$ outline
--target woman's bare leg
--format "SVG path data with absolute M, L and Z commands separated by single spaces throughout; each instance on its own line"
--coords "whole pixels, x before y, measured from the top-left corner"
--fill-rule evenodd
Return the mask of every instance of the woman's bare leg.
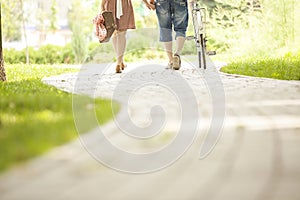
M 126 32 L 128 31 L 116 31 L 113 36 L 112 38 L 112 42 L 116 55 L 116 63 L 117 65 L 121 65 L 124 61 L 124 55 L 126 47 Z

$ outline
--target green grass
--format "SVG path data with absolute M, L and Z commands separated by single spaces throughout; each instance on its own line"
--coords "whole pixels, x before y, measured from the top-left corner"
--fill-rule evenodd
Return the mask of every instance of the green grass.
M 42 154 L 54 147 L 65 143 L 77 137 L 78 137 L 74 123 L 72 107 L 72 95 L 42 83 L 41 79 L 46 76 L 56 75 L 61 73 L 74 72 L 74 69 L 65 69 L 53 66 L 42 65 L 35 65 L 31 66 L 18 64 L 20 65 L 5 65 L 8 81 L 6 82 L 0 82 L 0 148 L 1 155 L 0 158 L 0 171 L 3 171 L 11 166 L 21 163 L 29 159 Z M 94 100 L 88 100 L 102 106 L 97 106 L 96 110 L 97 118 L 102 124 L 108 121 L 112 116 L 111 101 L 98 99 Z M 85 132 L 94 127 L 94 124 L 90 124 L 84 128 Z M 114 107 L 118 110 L 118 105 Z M 86 100 L 88 97 L 84 97 Z
M 229 63 L 229 64 L 221 69 L 222 72 L 233 74 L 238 74 L 250 76 L 270 78 L 276 79 L 287 80 L 300 80 L 300 54 L 293 54 L 289 53 L 281 57 L 271 58 L 249 58 L 244 60 L 240 59 L 237 61 Z

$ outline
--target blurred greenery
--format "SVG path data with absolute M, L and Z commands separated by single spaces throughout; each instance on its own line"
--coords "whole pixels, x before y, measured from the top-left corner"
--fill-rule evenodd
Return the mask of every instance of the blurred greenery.
M 20 1 L 8 0 L 1 0 L 2 12 L 1 16 L 2 18 L 2 38 L 6 41 L 17 41 L 21 39 L 22 35 L 21 29 L 22 27 L 21 25 L 22 21 L 20 9 Z
M 240 1 L 230 0 L 214 0 L 212 5 L 208 3 L 210 1 L 203 1 L 208 9 L 209 11 L 209 15 L 207 27 L 208 41 L 208 47 L 215 50 L 219 53 L 223 53 L 230 54 L 231 57 L 242 57 L 247 58 L 259 56 L 260 57 L 265 57 L 282 56 L 289 52 L 299 51 L 299 47 L 300 39 L 300 27 L 296 25 L 300 23 L 300 13 L 296 11 L 300 9 L 300 1 L 292 0 L 274 1 L 270 0 L 258 1 L 250 1 L 244 0 Z
M 92 27 L 93 27 L 91 22 L 92 16 L 92 11 L 91 13 L 92 8 L 88 8 L 84 6 L 84 2 L 80 0 L 72 0 L 71 6 L 70 7 L 68 11 L 68 23 L 70 28 L 72 32 L 72 40 L 71 45 L 74 57 L 75 57 L 75 63 L 83 63 L 85 60 L 87 56 L 88 52 L 87 53 L 88 45 L 88 37 L 92 32 Z
M 210 50 L 216 50 L 218 54 L 230 54 L 230 57 L 243 57 L 247 58 L 259 56 L 267 57 L 280 56 L 299 49 L 298 45 L 294 45 L 300 43 L 300 26 L 296 25 L 300 23 L 300 12 L 296 12 L 300 7 L 300 1 L 292 0 L 275 1 L 269 0 L 260 1 L 236 0 L 205 0 L 199 1 L 207 10 L 207 22 L 206 26 L 207 36 L 207 48 Z M 45 64 L 50 63 L 69 63 L 84 62 L 86 57 L 89 62 L 97 52 L 101 51 L 103 55 L 97 58 L 98 62 L 110 62 L 114 61 L 115 57 L 111 43 L 99 44 L 94 34 L 93 27 L 91 20 L 98 12 L 99 4 L 99 0 L 95 0 L 88 4 L 83 1 L 75 0 L 69 9 L 68 21 L 73 33 L 73 41 L 65 47 L 61 47 L 48 45 L 37 49 L 31 49 L 30 56 L 31 63 Z M 158 41 L 158 28 L 156 15 L 154 11 L 149 11 L 141 1 L 133 0 L 137 30 L 128 31 L 128 41 L 127 52 L 138 51 L 137 56 L 143 56 L 142 51 L 151 48 L 162 49 L 162 45 Z M 25 51 L 18 52 L 14 50 L 9 51 L 5 49 L 5 62 L 10 63 L 25 63 Z M 182 53 L 185 55 L 195 54 L 195 47 L 192 40 L 186 43 Z M 4 18 L 10 19 L 11 14 L 11 10 L 6 7 L 10 5 L 9 0 L 4 0 Z M 193 33 L 191 16 L 190 19 L 187 34 L 192 35 Z M 4 34 L 10 34 L 8 27 L 4 26 Z M 81 37 L 85 36 L 86 41 Z M 78 26 L 83 27 L 78 30 Z
M 75 63 L 75 57 L 72 49 L 71 44 L 69 44 L 64 47 L 48 44 L 50 45 L 41 46 L 39 49 L 29 48 L 30 59 L 30 63 L 33 64 L 60 64 L 62 63 L 67 64 L 71 64 Z M 3 54 L 5 63 L 10 64 L 15 64 L 26 63 L 26 56 L 25 49 L 20 51 L 19 50 L 11 49 L 4 49 L 4 50 Z
M 6 65 L 6 70 L 8 82 L 0 82 L 0 150 L 1 154 L 0 159 L 0 172 L 13 165 L 20 163 L 45 152 L 51 148 L 69 141 L 78 137 L 75 127 L 72 108 L 72 95 L 42 83 L 41 79 L 46 76 L 50 76 L 63 73 L 74 72 L 74 69 L 61 68 L 56 66 L 44 65 L 27 65 L 20 64 L 16 65 Z M 112 116 L 112 104 L 109 100 L 95 99 L 95 109 L 97 117 L 101 124 L 107 122 Z M 84 127 L 85 132 L 94 128 L 93 124 Z M 114 112 L 118 111 L 118 105 L 114 105 Z

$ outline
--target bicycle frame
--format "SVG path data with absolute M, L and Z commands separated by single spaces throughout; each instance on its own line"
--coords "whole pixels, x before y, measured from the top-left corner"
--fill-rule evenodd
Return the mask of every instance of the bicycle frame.
M 206 69 L 206 59 L 205 54 L 206 56 L 206 51 L 205 46 L 206 46 L 205 42 L 205 38 L 206 38 L 205 34 L 206 28 L 205 30 L 206 16 L 206 12 L 205 8 L 200 8 L 198 5 L 197 1 L 196 0 L 193 4 L 192 11 L 192 17 L 194 29 L 194 38 L 197 50 L 198 56 L 199 67 L 201 68 L 203 66 L 204 69 Z
M 209 52 L 206 51 L 206 40 L 207 42 L 206 35 L 206 9 L 202 7 L 199 7 L 198 2 L 194 1 L 192 5 L 192 19 L 194 31 L 194 36 L 187 37 L 187 39 L 194 39 L 196 46 L 198 57 L 199 67 L 202 68 L 206 69 L 206 55 L 215 55 L 215 51 Z
M 205 27 L 206 21 L 206 9 L 204 8 L 199 8 L 196 2 L 195 5 L 193 7 L 192 14 L 194 29 L 195 37 L 200 34 L 203 34 L 205 37 L 206 29 L 206 25 Z

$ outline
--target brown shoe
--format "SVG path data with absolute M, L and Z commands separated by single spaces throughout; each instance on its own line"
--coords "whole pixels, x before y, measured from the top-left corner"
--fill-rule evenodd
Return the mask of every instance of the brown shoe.
M 121 67 L 123 71 L 126 66 L 122 61 L 121 66 Z
M 116 67 L 116 73 L 121 73 L 122 72 L 121 67 L 122 66 L 118 65 Z
M 181 66 L 181 59 L 179 55 L 177 54 L 175 54 L 173 58 L 173 69 L 175 70 L 179 70 Z

